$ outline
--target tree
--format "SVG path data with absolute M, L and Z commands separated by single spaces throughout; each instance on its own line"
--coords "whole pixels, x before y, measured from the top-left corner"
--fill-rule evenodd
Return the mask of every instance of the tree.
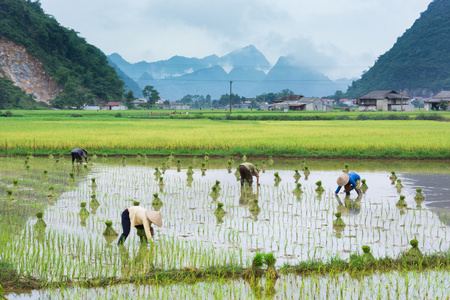
M 142 92 L 144 96 L 144 97 L 148 97 L 148 106 L 150 107 L 154 105 L 159 99 L 159 92 L 156 91 L 153 86 L 149 86 L 147 85 Z
M 443 111 L 447 110 L 447 109 L 449 105 L 449 103 L 447 101 L 443 100 L 442 99 L 438 105 L 437 105 L 439 109 Z
M 281 91 L 282 97 L 284 97 L 290 95 L 294 95 L 294 92 L 289 89 L 284 89 Z
M 131 91 L 128 91 L 125 95 L 125 104 L 128 108 L 129 109 L 133 108 L 134 106 L 135 105 L 131 102 L 135 100 L 135 97 L 133 91 L 129 90 Z

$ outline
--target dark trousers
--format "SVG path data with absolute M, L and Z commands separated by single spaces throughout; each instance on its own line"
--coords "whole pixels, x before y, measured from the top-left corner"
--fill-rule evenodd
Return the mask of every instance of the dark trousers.
M 71 153 L 72 157 L 72 162 L 73 164 L 76 158 L 80 163 L 82 162 L 82 158 L 80 154 L 78 153 L 71 152 L 73 153 Z
M 120 237 L 119 239 L 119 243 L 124 243 L 130 232 L 131 228 L 131 223 L 128 209 L 127 209 L 123 211 L 122 216 L 122 224 L 123 232 Z M 135 228 L 137 228 L 139 230 L 144 230 L 144 226 L 142 225 L 136 225 Z
M 245 166 L 241 165 L 240 164 L 238 171 L 239 169 L 240 176 L 241 186 L 245 186 L 244 185 L 245 180 L 247 180 L 249 184 L 249 186 L 252 186 L 253 178 L 252 174 L 250 172 Z

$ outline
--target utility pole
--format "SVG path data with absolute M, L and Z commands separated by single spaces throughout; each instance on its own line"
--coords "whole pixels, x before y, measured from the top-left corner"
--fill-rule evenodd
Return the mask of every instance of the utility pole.
M 232 81 L 230 81 L 230 114 L 231 116 L 232 106 Z
M 403 93 L 401 93 L 401 111 L 403 111 Z

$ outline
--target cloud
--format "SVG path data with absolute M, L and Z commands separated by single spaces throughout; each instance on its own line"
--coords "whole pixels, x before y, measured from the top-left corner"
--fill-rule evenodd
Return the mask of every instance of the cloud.
M 175 0 L 156 1 L 140 0 L 40 0 L 42 6 L 47 13 L 53 15 L 62 25 L 73 29 L 108 54 L 117 52 L 130 62 L 163 60 L 176 55 L 201 58 L 213 54 L 221 56 L 250 44 L 255 45 L 273 65 L 280 56 L 294 55 L 301 63 L 314 66 L 318 68 L 328 67 L 326 75 L 342 77 L 360 75 L 362 70 L 373 64 L 375 58 L 387 51 L 427 6 L 431 0 L 271 0 L 214 0 L 193 0 L 189 1 Z

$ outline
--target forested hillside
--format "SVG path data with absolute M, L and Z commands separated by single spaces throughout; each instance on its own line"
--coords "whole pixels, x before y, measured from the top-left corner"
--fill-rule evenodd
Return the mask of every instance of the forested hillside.
M 79 107 L 86 103 L 100 101 L 108 101 L 120 99 L 123 93 L 123 84 L 113 68 L 109 66 L 105 55 L 97 48 L 89 44 L 73 30 L 62 27 L 52 16 L 46 15 L 38 1 L 22 0 L 0 0 L 0 38 L 4 38 L 26 48 L 29 53 L 41 62 L 46 72 L 55 79 L 64 92 L 55 99 L 52 103 L 58 107 L 69 106 Z M 25 97 L 23 93 L 11 86 L 12 82 L 3 78 L 0 82 L 0 92 L 5 91 L 0 98 L 0 108 L 9 108 L 26 106 L 24 100 L 31 97 Z
M 355 97 L 376 89 L 393 89 L 399 91 L 407 91 L 410 96 L 419 95 L 428 96 L 443 90 L 450 90 L 450 17 L 450 0 L 434 0 L 415 22 L 412 27 L 403 34 L 389 51 L 379 57 L 374 66 L 365 73 L 360 80 L 354 81 L 346 93 L 350 97 Z

